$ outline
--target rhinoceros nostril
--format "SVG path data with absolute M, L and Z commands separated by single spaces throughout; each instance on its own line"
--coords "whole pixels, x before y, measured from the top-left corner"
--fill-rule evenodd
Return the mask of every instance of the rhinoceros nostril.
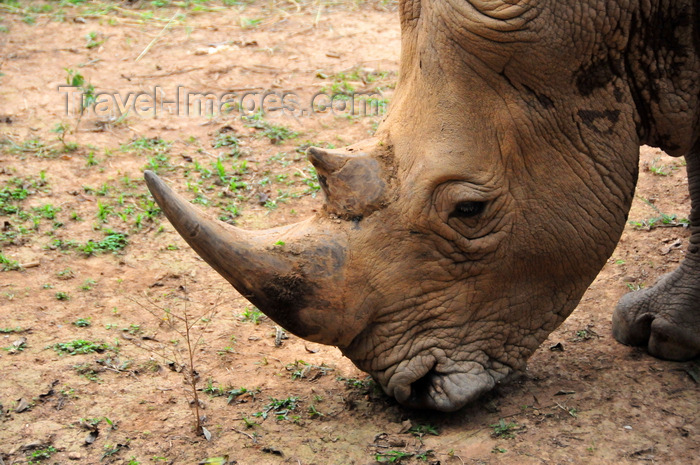
M 436 364 L 435 362 L 433 365 L 422 377 L 411 383 L 411 394 L 410 401 L 414 403 L 418 400 L 424 398 L 434 384 L 435 377 L 439 376 L 439 375 L 435 368 Z

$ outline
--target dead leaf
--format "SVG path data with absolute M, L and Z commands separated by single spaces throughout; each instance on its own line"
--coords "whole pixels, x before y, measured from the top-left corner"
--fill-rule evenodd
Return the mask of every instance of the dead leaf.
M 689 366 L 683 369 L 691 378 L 696 384 L 700 384 L 700 367 L 696 366 Z
M 672 243 L 665 246 L 661 247 L 660 252 L 661 255 L 665 255 L 669 254 L 672 250 L 677 249 L 681 247 L 682 243 L 680 239 L 676 239 L 676 241 L 672 242 Z
M 43 399 L 52 396 L 55 392 L 53 388 L 60 382 L 58 380 L 54 380 L 51 384 L 48 391 L 45 393 L 39 394 L 38 398 Z
M 96 429 L 89 433 L 85 440 L 85 444 L 89 444 L 87 445 L 93 444 L 98 437 L 99 435 L 99 431 L 100 430 Z
M 408 432 L 413 426 L 411 420 L 406 420 L 401 423 L 401 427 L 399 431 L 399 434 L 402 434 Z
M 551 351 L 559 351 L 563 352 L 564 351 L 564 347 L 561 343 L 557 343 L 557 344 L 550 346 L 549 349 Z
M 14 354 L 19 352 L 24 349 L 26 345 L 27 339 L 26 337 L 21 337 L 12 343 L 10 348 L 9 349 L 9 353 Z
M 229 455 L 225 455 L 221 457 L 214 457 L 205 459 L 201 461 L 200 461 L 198 465 L 225 465 L 229 464 Z
M 18 404 L 15 410 L 16 413 L 20 413 L 25 411 L 29 409 L 30 405 L 28 401 L 24 398 L 20 398 L 18 402 Z
M 282 457 L 283 455 L 282 451 L 278 449 L 271 447 L 264 447 L 263 446 L 262 451 L 268 453 Z

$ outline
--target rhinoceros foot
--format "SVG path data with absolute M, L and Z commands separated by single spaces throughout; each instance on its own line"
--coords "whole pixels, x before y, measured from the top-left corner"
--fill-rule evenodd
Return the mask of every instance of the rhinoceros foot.
M 646 346 L 649 353 L 656 357 L 669 360 L 682 361 L 700 356 L 700 285 L 693 270 L 685 264 L 678 269 L 662 277 L 657 284 L 648 289 L 627 294 L 619 302 L 613 316 L 613 335 L 620 342 L 627 345 Z

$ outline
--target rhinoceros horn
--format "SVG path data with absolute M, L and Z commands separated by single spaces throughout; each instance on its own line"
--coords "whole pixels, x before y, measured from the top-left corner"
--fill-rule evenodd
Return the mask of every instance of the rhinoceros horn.
M 348 344 L 354 335 L 348 333 L 344 319 L 345 295 L 343 289 L 346 236 L 336 227 L 331 232 L 332 221 L 315 218 L 284 227 L 261 231 L 247 231 L 210 218 L 174 192 L 154 172 L 146 171 L 145 176 L 148 187 L 165 214 L 178 232 L 199 255 L 245 297 L 276 322 L 299 336 L 312 341 L 341 346 Z
M 340 150 L 330 150 L 312 147 L 308 151 L 308 158 L 316 169 L 319 181 L 326 196 L 326 209 L 331 213 L 343 219 L 360 219 L 381 208 L 387 200 L 387 184 L 383 178 L 386 174 L 385 169 L 380 163 L 375 151 L 377 144 L 377 139 L 370 139 Z

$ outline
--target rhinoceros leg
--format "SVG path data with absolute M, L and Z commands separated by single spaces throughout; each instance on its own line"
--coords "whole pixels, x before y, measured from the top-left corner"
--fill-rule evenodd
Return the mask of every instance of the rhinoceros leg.
M 691 233 L 690 242 L 685 258 L 676 270 L 664 276 L 652 288 L 627 294 L 620 300 L 613 316 L 613 335 L 620 342 L 628 345 L 647 346 L 649 353 L 660 358 L 672 360 L 687 360 L 700 355 L 700 144 L 696 144 L 696 150 L 686 157 L 689 187 L 691 199 Z

